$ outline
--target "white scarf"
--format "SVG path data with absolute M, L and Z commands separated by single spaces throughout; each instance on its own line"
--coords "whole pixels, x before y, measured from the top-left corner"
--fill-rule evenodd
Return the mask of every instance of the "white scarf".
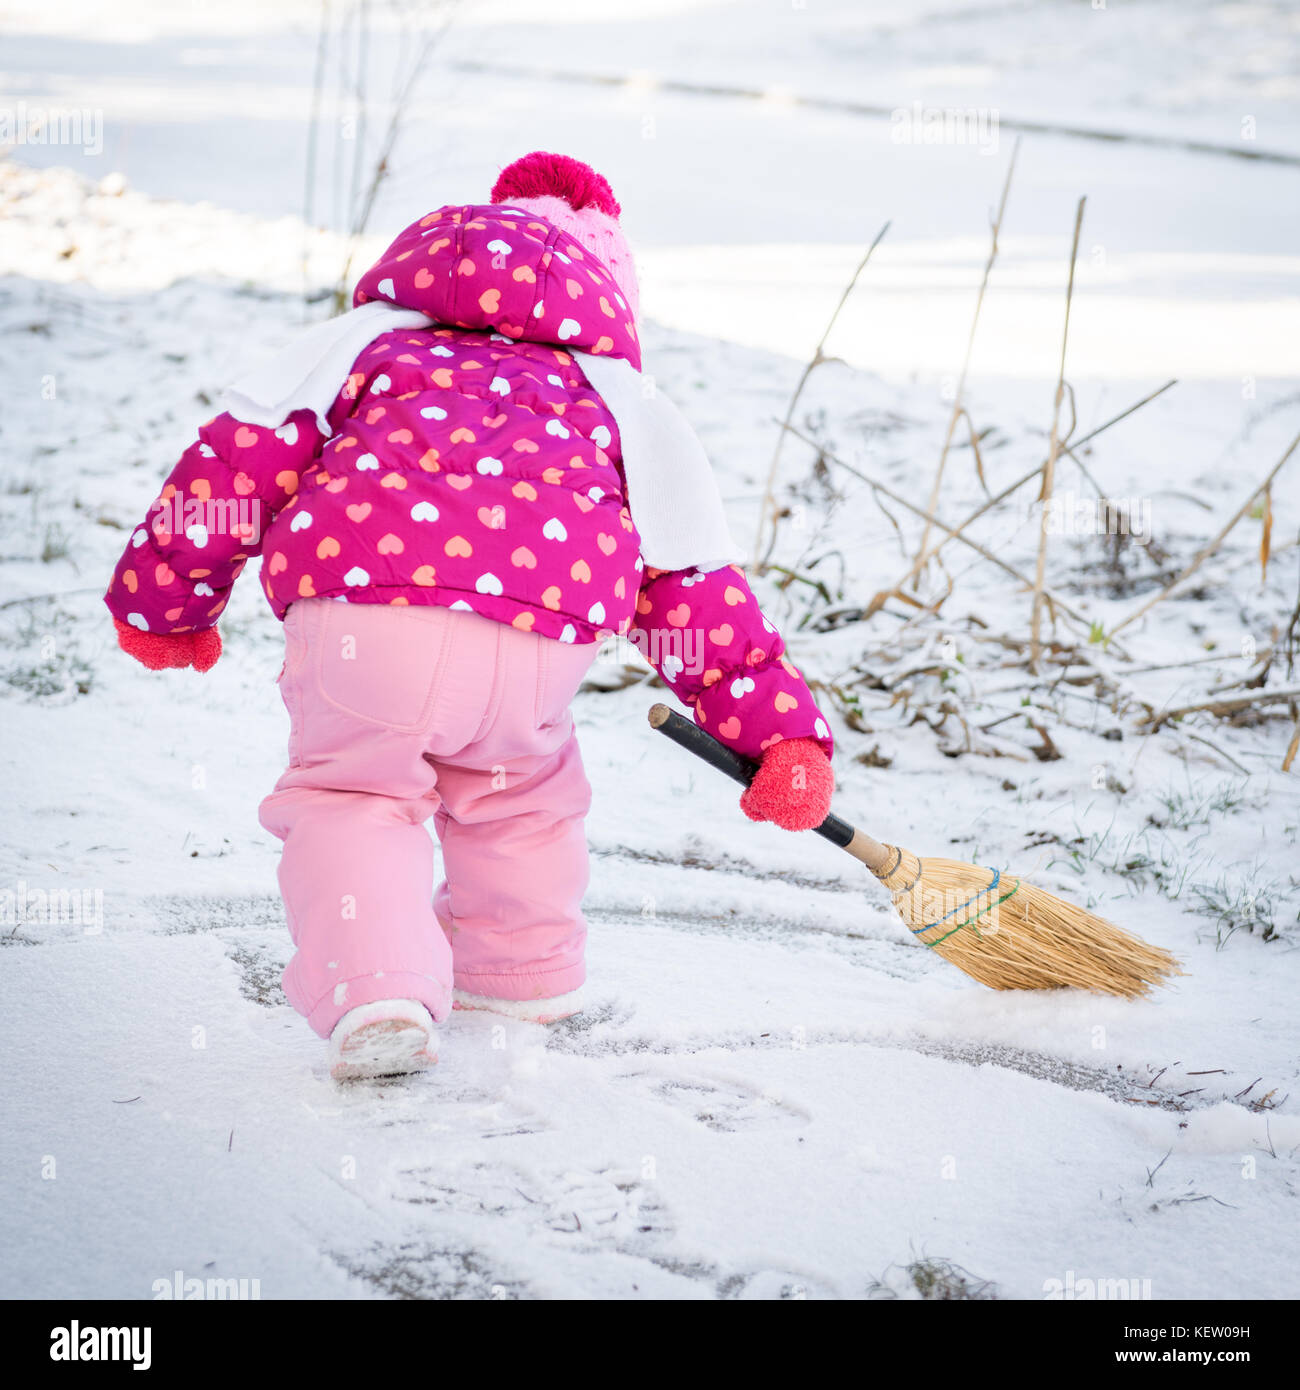
M 674 406 L 625 359 L 574 352 L 583 370 L 618 425 L 631 516 L 640 536 L 644 563 L 661 570 L 716 569 L 740 561 L 740 553 L 729 532 L 717 483 L 699 439 Z M 326 415 L 359 354 L 379 335 L 397 329 L 425 329 L 436 322 L 420 312 L 374 301 L 307 330 L 275 357 L 242 375 L 223 392 L 223 406 L 239 421 L 278 428 L 295 410 L 311 409 L 326 436 L 332 434 Z

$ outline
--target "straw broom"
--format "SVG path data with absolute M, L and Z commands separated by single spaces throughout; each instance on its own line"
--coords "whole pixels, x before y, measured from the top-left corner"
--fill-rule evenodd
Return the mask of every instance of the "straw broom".
M 1176 958 L 1082 909 L 1002 871 L 959 861 L 919 857 L 911 851 L 879 842 L 832 814 L 816 830 L 865 865 L 890 892 L 895 908 L 915 938 L 980 983 L 996 989 L 1045 989 L 1071 987 L 1125 997 L 1139 997 L 1181 971 Z M 655 704 L 648 713 L 652 727 L 737 781 L 748 785 L 758 765 L 734 752 L 664 704 Z

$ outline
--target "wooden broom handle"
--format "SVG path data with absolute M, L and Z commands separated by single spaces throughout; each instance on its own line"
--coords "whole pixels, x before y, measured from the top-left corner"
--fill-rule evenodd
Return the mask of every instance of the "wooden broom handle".
M 648 716 L 650 725 L 682 747 L 734 780 L 748 786 L 758 769 L 759 764 L 737 753 L 664 704 L 658 703 L 651 707 Z M 893 858 L 893 851 L 835 815 L 831 814 L 816 828 L 816 833 L 843 849 L 875 872 L 886 868 Z

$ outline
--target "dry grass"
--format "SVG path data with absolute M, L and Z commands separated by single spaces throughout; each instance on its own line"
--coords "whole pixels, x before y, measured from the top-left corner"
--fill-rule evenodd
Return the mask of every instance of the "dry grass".
M 982 467 L 977 444 L 977 433 L 965 405 L 965 388 L 980 317 L 991 272 L 998 256 L 999 240 L 1020 145 L 1018 137 L 1013 147 L 997 211 L 991 226 L 991 242 L 976 300 L 961 370 L 954 397 L 953 407 L 926 509 L 930 513 L 937 511 L 948 455 L 960 420 L 965 417 L 969 426 L 973 454 L 982 479 Z M 927 520 L 910 577 L 914 582 L 924 566 L 931 523 Z
M 1044 465 L 1040 493 L 1040 526 L 1031 618 L 1030 670 L 1037 674 L 1041 652 L 1041 621 L 1044 602 L 1048 598 L 1045 588 L 1045 571 L 1049 534 L 1049 505 L 1052 499 L 1056 464 L 1061 447 L 1061 408 L 1066 396 L 1065 368 L 1078 248 L 1086 199 L 1080 198 L 1077 208 L 1072 241 L 1058 379 L 1055 393 L 1048 456 Z
M 916 1297 L 923 1301 L 995 1301 L 998 1297 L 996 1285 L 992 1281 L 981 1279 L 950 1260 L 922 1256 L 914 1259 L 891 1277 L 894 1266 L 867 1287 L 866 1297 L 871 1300 L 895 1300 L 908 1297 Z
M 827 359 L 819 346 L 778 426 L 777 459 L 782 439 L 793 435 L 813 452 L 809 476 L 827 509 L 856 506 L 856 496 L 838 482 L 844 474 L 864 485 L 898 537 L 908 563 L 896 581 L 864 598 L 856 592 L 843 549 L 834 548 L 777 565 L 771 558 L 780 510 L 772 498 L 774 466 L 764 498 L 764 519 L 773 521 L 761 570 L 774 575 L 794 614 L 793 626 L 806 633 L 834 632 L 878 618 L 859 652 L 838 672 L 813 679 L 814 690 L 832 699 L 853 729 L 870 734 L 875 692 L 885 692 L 887 708 L 933 728 L 948 756 L 972 753 L 1034 762 L 1065 756 L 1052 733 L 1066 727 L 1121 740 L 1128 734 L 1150 735 L 1165 726 L 1188 748 L 1194 743 L 1237 771 L 1245 769 L 1199 725 L 1287 720 L 1289 745 L 1277 753 L 1282 770 L 1292 770 L 1300 757 L 1300 701 L 1270 682 L 1268 669 L 1253 670 L 1238 694 L 1222 699 L 1224 686 L 1164 709 L 1128 678 L 1156 668 L 1139 665 L 1119 639 L 1171 596 L 1202 597 L 1187 586 L 1246 515 L 1261 517 L 1260 574 L 1296 543 L 1275 546 L 1272 534 L 1272 484 L 1300 446 L 1298 437 L 1249 491 L 1227 523 L 1180 570 L 1152 536 L 1125 552 L 1124 508 L 1105 497 L 1084 446 L 1176 385 L 1170 381 L 1077 439 L 1074 397 L 1065 370 L 1084 198 L 1079 200 L 1073 229 L 1055 400 L 1047 449 L 1041 462 L 990 496 L 980 446 L 990 431 L 975 430 L 963 399 L 968 368 L 1011 182 L 1008 170 L 942 452 L 927 505 L 850 461 L 827 439 L 825 421 L 794 425 L 794 408 L 813 369 Z M 1049 543 L 1049 506 L 1065 460 L 1074 465 L 1095 493 L 1110 543 L 1101 565 L 1089 555 L 1081 578 L 1047 582 L 1055 555 Z M 955 543 L 1002 573 L 1031 603 L 1027 624 L 998 630 L 970 605 L 970 589 L 942 565 L 941 551 Z M 1008 559 L 1005 545 L 971 534 L 980 518 L 1004 519 L 1017 491 L 1036 483 L 1040 515 L 1034 564 L 1019 567 Z M 985 497 L 974 509 L 948 520 L 954 489 L 944 467 L 963 417 L 970 428 L 972 454 Z M 1113 598 L 1148 590 L 1131 611 L 1105 623 L 1086 615 L 1078 597 L 1102 588 Z M 1289 623 L 1272 624 L 1270 652 L 1282 651 L 1291 666 L 1300 624 L 1300 600 Z M 1207 644 L 1197 644 L 1184 660 L 1157 669 L 1191 668 L 1226 656 L 1206 657 Z M 899 506 L 920 524 L 920 544 L 913 551 L 896 511 Z M 992 692 L 1017 696 L 1018 703 L 987 699 L 990 674 L 1015 671 Z M 918 586 L 932 559 L 943 570 L 928 592 Z M 840 298 L 840 307 L 856 283 L 862 264 Z
M 839 316 L 877 247 L 888 232 L 891 223 L 887 221 L 867 248 L 832 313 L 811 358 L 804 368 L 786 410 L 782 430 L 778 435 L 766 480 L 754 546 L 754 563 L 761 568 L 770 557 L 777 538 L 779 519 L 779 512 L 774 500 L 775 488 L 786 429 L 791 425 L 798 403 L 811 376 L 818 366 L 835 359 L 826 355 L 825 346 Z M 764 531 L 771 526 L 766 548 L 764 548 Z

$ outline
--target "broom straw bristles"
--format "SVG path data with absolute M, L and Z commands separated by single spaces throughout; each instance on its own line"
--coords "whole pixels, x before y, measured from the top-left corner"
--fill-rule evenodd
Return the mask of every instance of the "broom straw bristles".
M 1016 878 L 982 866 L 944 859 L 920 859 L 910 852 L 891 847 L 891 860 L 875 875 L 891 893 L 897 911 L 916 938 L 980 983 L 1000 990 L 1073 987 L 1125 997 L 1138 997 L 1182 971 L 1172 954 L 1144 942 L 1103 919 Z

